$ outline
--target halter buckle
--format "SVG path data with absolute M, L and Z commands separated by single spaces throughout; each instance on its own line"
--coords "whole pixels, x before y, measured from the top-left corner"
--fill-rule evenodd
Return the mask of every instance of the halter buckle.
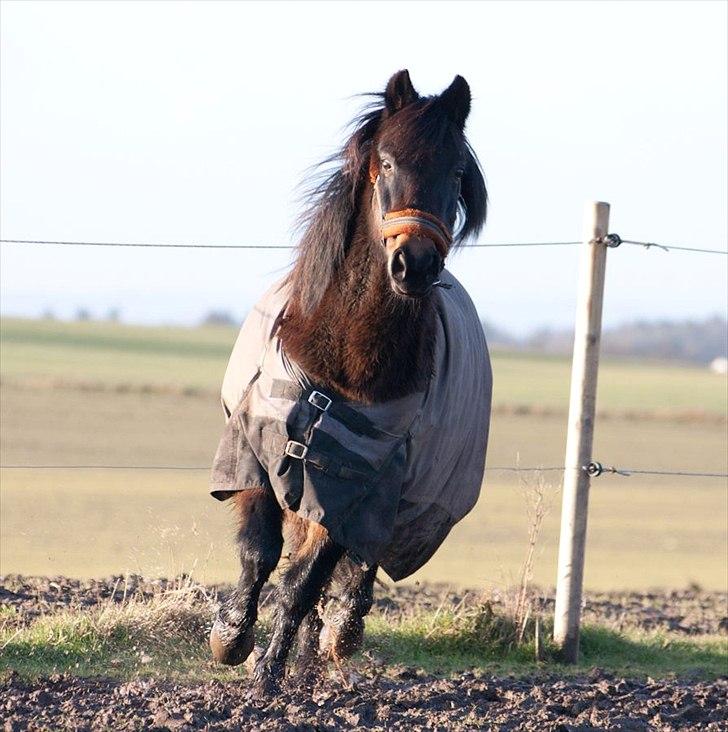
M 284 453 L 289 456 L 301 460 L 305 459 L 308 451 L 308 447 L 301 443 L 289 439 L 285 447 Z
M 307 401 L 315 407 L 323 412 L 326 412 L 332 404 L 332 399 L 319 391 L 313 390 L 309 396 Z

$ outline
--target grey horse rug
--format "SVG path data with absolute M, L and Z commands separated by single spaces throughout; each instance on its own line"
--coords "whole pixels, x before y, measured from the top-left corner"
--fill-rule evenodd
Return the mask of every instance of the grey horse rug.
M 394 581 L 414 573 L 430 559 L 454 525 L 470 511 L 477 501 L 483 478 L 490 417 L 492 376 L 485 338 L 474 305 L 461 284 L 445 270 L 440 278 L 447 288 L 437 288 L 436 354 L 433 375 L 426 391 L 383 403 L 365 404 L 345 401 L 317 388 L 285 354 L 276 333 L 288 299 L 285 286 L 278 282 L 264 295 L 245 320 L 234 347 L 222 385 L 222 403 L 227 423 L 212 466 L 211 494 L 220 501 L 229 498 L 237 491 L 263 486 L 273 491 L 280 505 L 324 526 L 333 540 L 345 548 L 352 559 L 366 565 L 380 564 Z

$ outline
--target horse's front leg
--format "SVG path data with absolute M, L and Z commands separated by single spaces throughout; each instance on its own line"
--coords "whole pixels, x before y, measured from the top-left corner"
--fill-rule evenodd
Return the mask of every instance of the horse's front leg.
M 270 490 L 255 488 L 238 492 L 234 498 L 237 517 L 239 522 L 238 543 L 240 553 L 241 571 L 237 587 L 221 607 L 210 634 L 210 645 L 215 661 L 235 666 L 245 661 L 254 647 L 254 625 L 257 619 L 260 591 L 279 561 L 283 545 L 282 528 L 282 512 Z
M 253 680 L 253 696 L 262 697 L 276 692 L 285 671 L 286 660 L 301 622 L 314 606 L 331 578 L 333 570 L 345 550 L 331 541 L 324 528 L 316 524 L 310 524 L 307 538 L 292 560 L 290 566 L 281 579 L 276 591 L 274 620 L 270 642 L 265 652 L 256 665 Z

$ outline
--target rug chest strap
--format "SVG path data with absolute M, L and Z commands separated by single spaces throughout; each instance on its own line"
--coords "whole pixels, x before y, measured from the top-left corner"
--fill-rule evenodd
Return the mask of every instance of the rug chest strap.
M 345 405 L 332 399 L 322 392 L 312 388 L 304 388 L 294 382 L 275 378 L 272 383 L 270 396 L 274 398 L 281 398 L 293 401 L 307 401 L 322 411 L 326 411 L 335 419 L 351 431 L 359 435 L 376 438 L 380 436 L 381 432 L 368 417 Z

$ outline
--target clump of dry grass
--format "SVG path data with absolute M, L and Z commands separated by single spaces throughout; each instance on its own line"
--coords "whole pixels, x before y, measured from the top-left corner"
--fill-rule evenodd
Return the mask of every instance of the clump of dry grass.
M 526 472 L 520 475 L 520 490 L 523 497 L 527 522 L 527 545 L 516 586 L 499 593 L 497 604 L 492 597 L 483 597 L 480 603 L 473 611 L 474 631 L 507 650 L 511 650 L 527 644 L 533 644 L 537 660 L 541 660 L 543 653 L 543 643 L 541 605 L 539 595 L 532 583 L 539 539 L 544 521 L 552 506 L 555 492 L 554 486 L 546 481 L 544 474 L 536 471 L 531 479 Z
M 518 594 L 512 611 L 515 623 L 518 629 L 518 642 L 522 643 L 529 620 L 534 615 L 537 632 L 539 625 L 539 616 L 534 614 L 536 600 L 532 586 L 534 564 L 536 555 L 536 550 L 543 523 L 552 506 L 554 491 L 552 484 L 546 482 L 543 473 L 535 473 L 534 479 L 530 481 L 521 474 L 520 487 L 524 500 L 528 525 L 528 544 L 521 570 Z
M 103 637 L 110 637 L 121 631 L 136 639 L 147 639 L 157 644 L 171 638 L 196 639 L 208 628 L 216 605 L 216 597 L 204 587 L 188 577 L 180 577 L 150 597 L 132 595 L 119 602 L 108 601 L 88 613 L 95 629 Z
M 187 672 L 193 665 L 205 660 L 205 639 L 216 608 L 216 597 L 205 588 L 186 576 L 162 587 L 151 596 L 139 593 L 125 594 L 121 601 L 111 599 L 87 609 L 74 608 L 38 617 L 29 623 L 13 627 L 9 623 L 0 629 L 0 666 L 23 670 L 33 675 L 36 669 L 81 672 L 103 669 L 107 673 L 156 672 L 171 669 Z

